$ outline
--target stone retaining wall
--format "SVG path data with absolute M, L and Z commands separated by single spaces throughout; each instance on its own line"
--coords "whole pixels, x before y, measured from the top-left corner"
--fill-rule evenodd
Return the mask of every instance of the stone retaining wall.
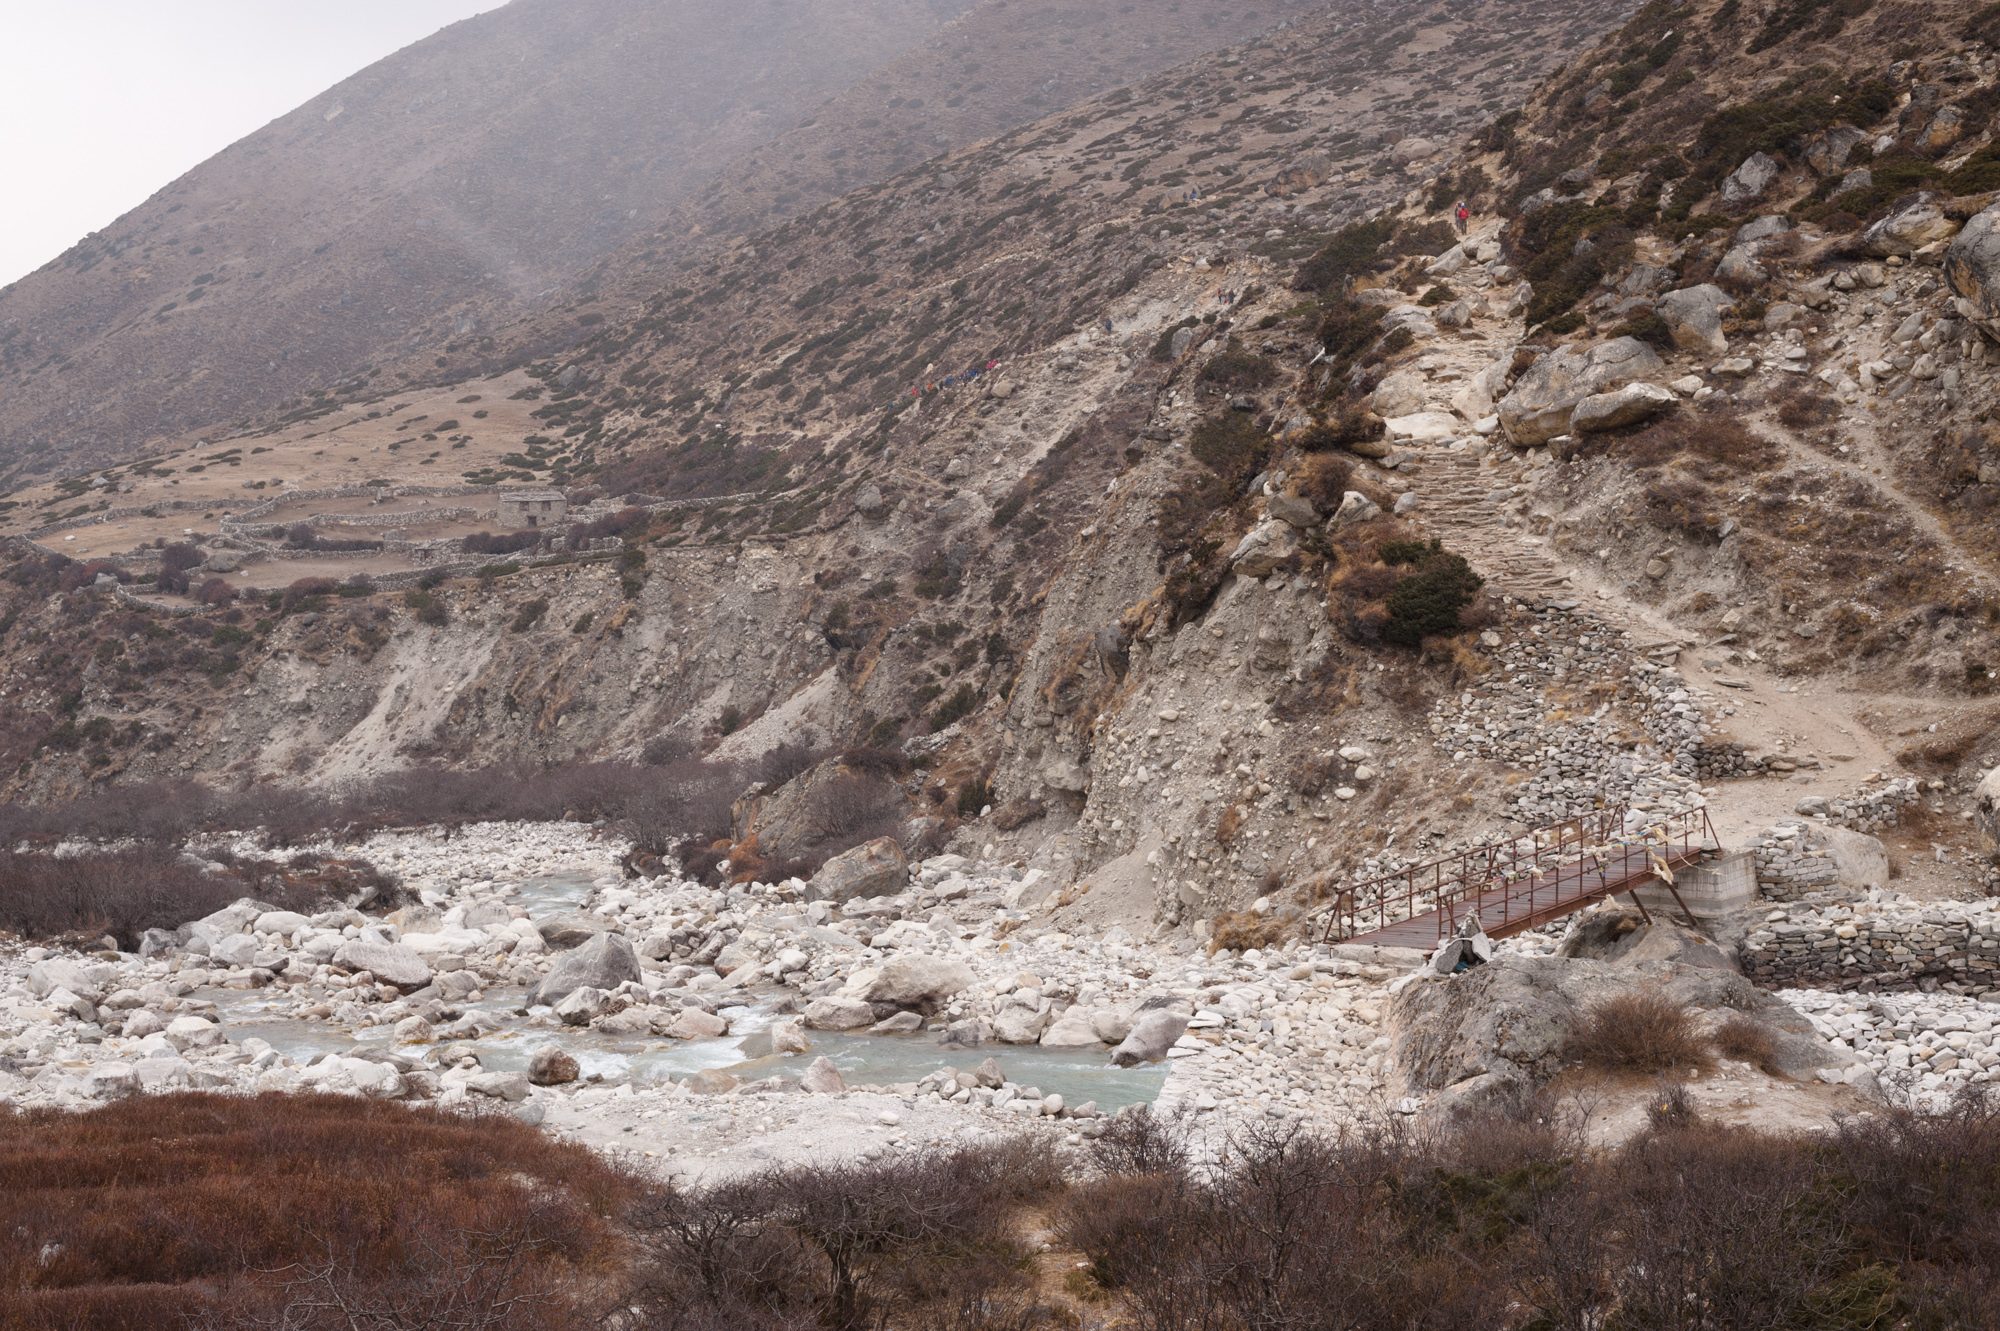
M 1739 950 L 1745 973 L 1760 982 L 1779 985 L 1845 989 L 1944 988 L 1953 992 L 1991 994 L 2000 990 L 2000 909 L 1991 903 L 1924 903 L 1896 900 L 1848 906 L 1793 907 L 1753 929 Z

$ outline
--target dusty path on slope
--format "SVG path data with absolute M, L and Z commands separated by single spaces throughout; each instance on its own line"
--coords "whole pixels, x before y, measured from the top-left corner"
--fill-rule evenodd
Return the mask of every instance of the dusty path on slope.
M 1769 669 L 1686 625 L 1562 554 L 1545 538 L 1530 531 L 1521 513 L 1531 488 L 1531 460 L 1497 439 L 1483 441 L 1468 427 L 1460 440 L 1440 446 L 1402 442 L 1415 460 L 1399 469 L 1412 477 L 1419 499 L 1417 518 L 1486 577 L 1492 590 L 1534 604 L 1574 606 L 1627 633 L 1643 656 L 1675 666 L 1691 687 L 1709 695 L 1708 718 L 1713 729 L 1757 752 L 1785 755 L 1800 765 L 1795 773 L 1732 779 L 1716 787 L 1710 812 L 1722 841 L 1732 845 L 1792 814 L 1802 796 L 1848 794 L 1870 780 L 1899 770 L 1894 750 L 1903 736 L 1995 708 L 1982 704 L 1881 694 L 1822 681 L 1781 679 Z M 1496 313 L 1511 289 L 1497 287 L 1481 268 L 1468 267 L 1449 279 L 1473 304 L 1473 321 L 1465 330 L 1433 340 L 1413 364 L 1432 381 L 1434 406 L 1442 408 L 1464 384 L 1513 349 L 1526 334 L 1520 320 Z M 1827 466 L 1868 484 L 1952 557 L 1953 565 L 1990 593 L 1995 584 L 1924 507 L 1864 466 L 1837 463 L 1787 442 L 1796 462 Z

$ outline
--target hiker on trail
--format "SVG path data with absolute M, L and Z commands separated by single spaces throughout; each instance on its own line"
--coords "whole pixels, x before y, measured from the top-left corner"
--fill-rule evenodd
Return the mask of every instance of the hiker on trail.
M 1454 218 L 1458 234 L 1465 235 L 1471 214 L 1467 204 L 1462 200 L 1457 203 L 1454 212 Z

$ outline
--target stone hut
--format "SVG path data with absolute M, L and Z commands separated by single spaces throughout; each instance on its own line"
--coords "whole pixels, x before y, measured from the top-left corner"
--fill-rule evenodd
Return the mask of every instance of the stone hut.
M 534 529 L 560 525 L 567 516 L 568 501 L 560 492 L 553 490 L 525 490 L 499 495 L 496 519 L 499 526 L 506 529 Z

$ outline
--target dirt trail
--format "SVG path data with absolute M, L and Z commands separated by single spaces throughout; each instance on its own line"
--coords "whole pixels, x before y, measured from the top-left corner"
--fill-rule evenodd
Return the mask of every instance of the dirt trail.
M 1800 765 L 1794 773 L 1732 779 L 1716 787 L 1711 813 L 1723 842 L 1733 844 L 1791 814 L 1806 794 L 1848 794 L 1875 776 L 1897 772 L 1898 728 L 1881 726 L 1884 710 L 1907 719 L 1911 707 L 1947 721 L 1967 706 L 1939 700 L 1897 698 L 1825 682 L 1786 680 L 1694 627 L 1680 624 L 1659 607 L 1641 602 L 1531 531 L 1519 510 L 1531 484 L 1531 460 L 1499 439 L 1481 440 L 1468 428 L 1460 441 L 1443 445 L 1406 444 L 1415 459 L 1400 469 L 1413 478 L 1419 498 L 1418 519 L 1485 577 L 1491 590 L 1536 605 L 1553 604 L 1580 610 L 1627 634 L 1641 654 L 1678 669 L 1691 687 L 1709 695 L 1708 716 L 1712 729 L 1759 752 L 1785 755 Z M 1435 398 L 1445 400 L 1524 337 L 1522 322 L 1495 312 L 1507 293 L 1473 269 L 1450 279 L 1474 300 L 1471 326 L 1432 343 L 1415 365 L 1432 380 Z M 1800 451 L 1800 458 L 1867 481 L 1985 588 L 1993 585 L 1929 511 L 1867 468 Z

